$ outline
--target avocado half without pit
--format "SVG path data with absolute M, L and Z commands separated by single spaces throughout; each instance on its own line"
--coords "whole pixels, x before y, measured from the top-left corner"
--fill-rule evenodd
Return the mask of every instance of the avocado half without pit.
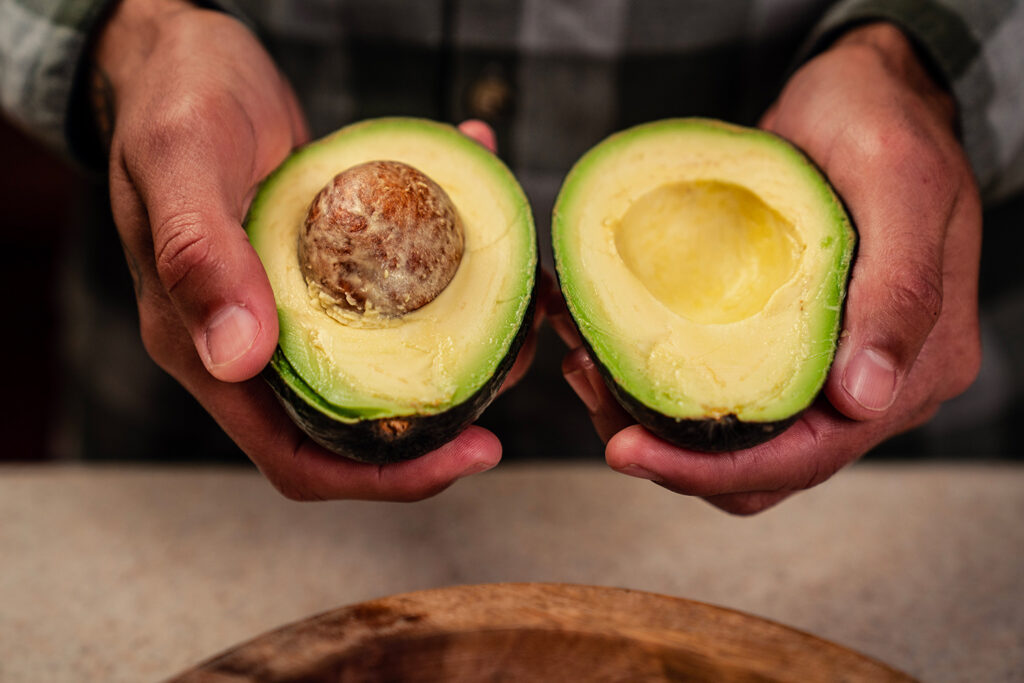
M 342 129 L 293 153 L 261 186 L 246 217 L 246 230 L 273 287 L 280 325 L 279 344 L 264 375 L 291 417 L 312 439 L 335 453 L 365 462 L 387 464 L 420 456 L 451 440 L 482 413 L 501 387 L 530 328 L 538 266 L 535 230 L 529 203 L 513 175 L 494 155 L 452 127 L 423 119 L 391 118 L 364 121 Z
M 661 438 L 683 447 L 712 452 L 749 448 L 782 433 L 812 403 L 826 380 L 837 343 L 856 234 L 842 203 L 818 168 L 791 144 L 773 134 L 706 119 L 677 119 L 653 122 L 617 133 L 590 150 L 570 171 L 556 201 L 553 220 L 553 245 L 560 286 L 580 334 L 612 394 L 639 423 Z

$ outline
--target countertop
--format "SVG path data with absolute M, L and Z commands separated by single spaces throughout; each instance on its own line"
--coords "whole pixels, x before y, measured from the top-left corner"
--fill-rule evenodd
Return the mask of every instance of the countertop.
M 750 519 L 730 516 L 702 502 L 673 494 L 647 482 L 617 475 L 600 464 L 521 464 L 507 465 L 460 482 L 431 500 L 412 504 L 350 502 L 296 503 L 283 499 L 255 472 L 246 468 L 0 466 L 0 681 L 142 681 L 163 679 L 265 631 L 329 609 L 395 593 L 459 584 L 542 581 L 626 587 L 698 600 L 774 619 L 870 655 L 925 681 L 1024 681 L 1024 466 L 996 465 L 863 463 L 846 469 L 824 484 Z

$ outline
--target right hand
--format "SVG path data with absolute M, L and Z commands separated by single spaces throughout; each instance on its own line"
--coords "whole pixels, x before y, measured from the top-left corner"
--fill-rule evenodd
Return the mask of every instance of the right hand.
M 794 73 L 760 125 L 794 142 L 822 168 L 846 203 L 858 231 L 859 244 L 846 299 L 840 345 L 822 394 L 791 428 L 768 442 L 740 451 L 710 454 L 675 447 L 636 425 L 612 398 L 570 324 L 567 311 L 551 318 L 573 350 L 563 365 L 567 380 L 588 407 L 598 433 L 605 439 L 607 464 L 621 473 L 652 480 L 677 493 L 696 495 L 732 514 L 758 513 L 792 494 L 820 483 L 885 439 L 927 422 L 943 402 L 965 391 L 977 374 L 981 360 L 977 295 L 982 229 L 981 199 L 966 156 L 956 136 L 954 100 L 926 69 L 910 40 L 895 25 L 876 23 L 856 27 Z
M 483 428 L 471 427 L 435 452 L 412 461 L 388 466 L 366 465 L 335 456 L 310 441 L 289 419 L 266 384 L 258 376 L 277 346 L 278 322 L 273 294 L 259 258 L 248 242 L 241 223 L 258 185 L 309 133 L 292 89 L 258 41 L 241 23 L 225 14 L 198 9 L 180 0 L 122 0 L 99 34 L 93 56 L 99 78 L 93 78 L 99 121 L 112 124 L 107 132 L 110 141 L 109 178 L 113 214 L 135 284 L 143 343 L 153 360 L 190 391 L 271 482 L 288 498 L 305 500 L 339 498 L 415 500 L 435 494 L 458 478 L 493 467 L 502 455 L 499 440 Z

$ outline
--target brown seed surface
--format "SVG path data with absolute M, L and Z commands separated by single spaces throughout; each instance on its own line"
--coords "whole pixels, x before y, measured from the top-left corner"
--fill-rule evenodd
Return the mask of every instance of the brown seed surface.
M 437 183 L 412 166 L 397 161 L 371 161 L 350 168 L 335 176 L 318 194 L 312 203 L 299 238 L 299 261 L 305 279 L 341 307 L 361 313 L 372 311 L 393 318 L 417 309 L 435 299 L 454 277 L 464 251 L 464 236 L 462 222 L 449 196 Z

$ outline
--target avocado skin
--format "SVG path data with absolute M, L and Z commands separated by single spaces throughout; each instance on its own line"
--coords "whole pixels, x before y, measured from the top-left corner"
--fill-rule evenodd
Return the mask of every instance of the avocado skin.
M 416 458 L 436 449 L 450 441 L 476 420 L 495 397 L 512 367 L 531 329 L 537 298 L 538 270 L 528 309 L 507 353 L 499 363 L 492 377 L 476 392 L 463 402 L 442 412 L 428 415 L 413 415 L 345 422 L 333 419 L 308 402 L 287 383 L 276 368 L 278 363 L 288 363 L 280 347 L 276 349 L 272 362 L 262 371 L 264 377 L 293 421 L 315 442 L 334 453 L 357 461 L 379 465 L 399 462 Z
M 754 447 L 776 437 L 797 421 L 801 412 L 782 420 L 769 422 L 747 422 L 739 420 L 733 413 L 718 418 L 696 419 L 685 419 L 670 417 L 651 409 L 625 390 L 618 384 L 581 333 L 584 347 L 593 361 L 609 391 L 620 405 L 643 427 L 660 438 L 678 447 L 710 453 L 730 452 Z

